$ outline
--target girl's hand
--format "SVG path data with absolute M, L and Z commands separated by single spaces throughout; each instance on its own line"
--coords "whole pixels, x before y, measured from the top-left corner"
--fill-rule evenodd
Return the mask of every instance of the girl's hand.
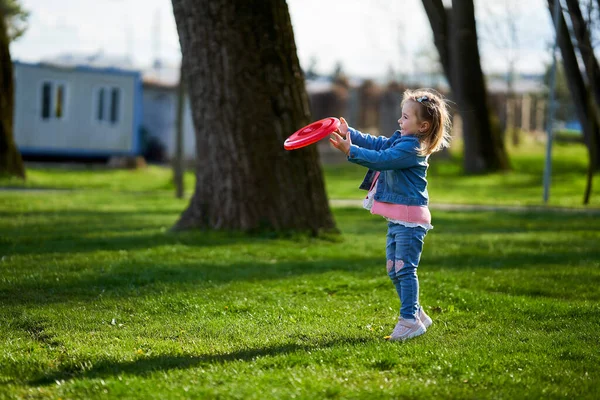
M 338 134 L 344 138 L 346 138 L 346 137 L 348 130 L 348 125 L 346 121 L 343 117 L 340 117 L 340 125 L 337 130 Z
M 350 147 L 352 144 L 351 139 L 351 135 L 344 135 L 346 136 L 345 140 L 340 134 L 338 130 L 331 134 L 330 139 L 331 144 L 347 156 L 349 155 Z M 347 132 L 347 124 L 346 126 L 346 134 Z

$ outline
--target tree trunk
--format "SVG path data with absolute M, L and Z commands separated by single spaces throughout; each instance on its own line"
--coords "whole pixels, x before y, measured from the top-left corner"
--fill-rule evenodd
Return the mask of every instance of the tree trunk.
M 450 15 L 451 9 L 446 9 L 441 0 L 423 0 L 423 5 L 429 20 L 433 33 L 435 46 L 438 51 L 440 59 L 445 75 L 448 79 L 451 90 L 454 90 L 451 80 L 452 76 L 451 67 L 451 59 L 452 55 L 450 51 Z
M 582 14 L 577 0 L 567 0 L 568 9 L 579 51 L 584 64 L 586 73 L 593 98 L 588 100 L 589 118 L 595 119 L 597 127 L 600 127 L 600 67 L 594 53 L 588 28 Z M 594 129 L 594 135 L 586 143 L 588 143 L 592 169 L 596 171 L 600 169 L 600 129 Z
M 21 156 L 14 141 L 13 134 L 14 91 L 13 68 L 9 47 L 9 42 L 3 9 L 0 6 L 0 176 L 4 175 L 15 176 L 25 179 L 25 171 Z
M 208 0 L 172 0 L 175 18 L 179 35 L 196 133 L 197 162 L 195 191 L 188 207 L 173 229 L 204 228 L 226 230 L 308 231 L 314 234 L 336 228 L 329 207 L 316 145 L 293 151 L 284 151 L 283 143 L 287 137 L 310 121 L 308 99 L 298 58 L 287 4 L 281 0 L 231 0 L 216 2 Z
M 172 162 L 173 166 L 173 177 L 177 198 L 183 198 L 184 192 L 184 173 L 185 169 L 184 164 L 183 146 L 184 128 L 185 91 L 185 83 L 183 65 L 184 65 L 182 61 L 180 68 L 180 75 L 177 93 L 177 104 L 176 125 L 175 146 L 175 150 Z
M 583 16 L 577 0 L 566 0 L 573 28 L 574 33 L 578 43 L 578 48 L 581 54 L 581 58 L 584 64 L 588 79 L 597 104 L 600 104 L 600 67 L 594 53 L 594 50 L 591 41 L 590 31 Z
M 422 0 L 423 4 L 432 28 L 435 43 L 446 76 L 463 122 L 464 158 L 464 168 L 467 173 L 489 172 L 509 169 L 508 158 L 500 129 L 492 126 L 487 103 L 487 94 L 480 64 L 473 4 L 472 0 L 454 0 L 452 8 L 445 8 L 442 0 Z
M 558 44 L 561 51 L 568 86 L 574 103 L 578 118 L 582 125 L 584 140 L 587 146 L 591 162 L 597 162 L 596 158 L 598 143 L 600 123 L 597 119 L 595 114 L 591 96 L 582 76 L 573 44 L 571 40 L 565 19 L 561 9 L 558 18 L 559 27 Z M 552 19 L 554 21 L 554 0 L 548 0 L 548 4 Z
M 503 170 L 509 169 L 509 163 L 504 143 L 501 136 L 501 132 L 493 129 L 491 124 L 484 78 L 480 64 L 473 1 L 469 0 L 454 0 L 452 9 L 451 64 L 452 80 L 454 84 L 454 93 L 463 122 L 464 150 L 464 168 L 467 173 L 479 173 Z

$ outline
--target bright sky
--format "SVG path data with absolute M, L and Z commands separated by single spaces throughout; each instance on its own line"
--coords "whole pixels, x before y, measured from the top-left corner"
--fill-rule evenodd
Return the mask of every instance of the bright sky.
M 300 61 L 303 68 L 307 68 L 314 60 L 318 72 L 330 74 L 338 61 L 349 75 L 367 77 L 384 77 L 390 69 L 407 74 L 427 68 L 436 55 L 432 42 L 432 33 L 420 0 L 287 0 L 293 24 Z M 29 28 L 23 37 L 11 45 L 12 59 L 31 62 L 65 53 L 92 54 L 102 50 L 109 55 L 131 55 L 136 66 L 149 67 L 158 53 L 166 63 L 177 64 L 180 57 L 179 43 L 170 0 L 21 0 L 25 8 L 30 11 Z M 549 44 L 554 39 L 546 0 L 476 0 L 476 11 L 484 71 L 488 72 L 505 70 L 510 52 L 504 43 L 510 36 L 505 23 L 509 9 L 518 32 L 517 37 L 519 49 L 513 52 L 517 69 L 522 72 L 542 72 L 550 59 Z

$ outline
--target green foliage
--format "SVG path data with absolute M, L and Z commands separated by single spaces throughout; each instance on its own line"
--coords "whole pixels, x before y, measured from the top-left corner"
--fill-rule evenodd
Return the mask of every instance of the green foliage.
M 208 232 L 168 233 L 188 201 L 175 198 L 170 187 L 155 176 L 140 185 L 144 175 L 158 172 L 150 171 L 120 171 L 113 174 L 69 171 L 34 172 L 35 179 L 60 188 L 87 183 L 93 188 L 82 190 L 30 190 L 0 191 L 0 393 L 0 398 L 233 398 L 253 399 L 276 398 L 594 398 L 600 389 L 600 347 L 596 336 L 600 326 L 600 248 L 600 220 L 581 213 L 434 212 L 434 229 L 428 234 L 420 269 L 421 301 L 435 322 L 426 334 L 407 343 L 389 343 L 383 339 L 394 327 L 399 305 L 384 268 L 385 221 L 357 208 L 335 208 L 335 217 L 343 234 L 338 242 L 296 237 L 291 239 Z
M 27 30 L 27 21 L 30 13 L 23 8 L 19 0 L 0 0 L 0 16 L 4 16 L 8 31 L 7 33 L 10 41 L 15 40 L 21 36 Z

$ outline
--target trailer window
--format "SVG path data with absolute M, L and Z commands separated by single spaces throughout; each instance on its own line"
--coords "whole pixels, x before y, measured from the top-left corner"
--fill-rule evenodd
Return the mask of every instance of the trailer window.
M 104 119 L 104 92 L 104 88 L 100 88 L 98 91 L 97 110 L 97 120 L 99 121 L 103 121 Z
M 52 85 L 50 82 L 44 82 L 42 88 L 42 117 L 45 121 L 46 120 L 50 118 L 51 103 L 51 99 Z
M 108 123 L 114 125 L 119 123 L 121 110 L 121 89 L 117 87 L 105 86 L 107 87 L 100 87 L 96 89 L 96 97 L 95 104 L 96 110 L 95 114 L 97 123 Z
M 48 121 L 54 119 L 60 120 L 64 118 L 65 112 L 67 89 L 66 84 L 62 82 L 50 81 L 43 81 L 41 89 L 41 119 Z
M 56 88 L 55 109 L 54 116 L 59 119 L 62 118 L 63 114 L 63 106 L 65 95 L 65 85 L 63 84 L 59 84 Z
M 114 124 L 118 122 L 118 117 L 119 117 L 118 113 L 119 109 L 119 101 L 120 93 L 118 89 L 116 88 L 112 88 L 111 93 L 111 105 L 110 122 Z

